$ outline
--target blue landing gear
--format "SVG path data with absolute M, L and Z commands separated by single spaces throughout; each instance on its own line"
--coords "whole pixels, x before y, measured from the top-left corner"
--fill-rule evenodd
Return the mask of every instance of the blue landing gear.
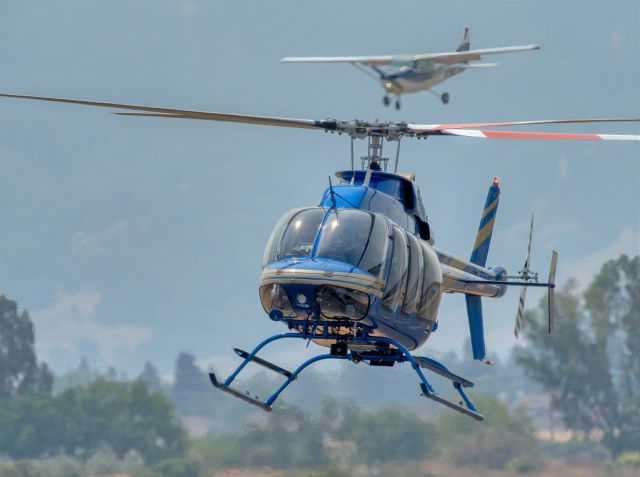
M 295 320 L 287 319 L 290 328 L 298 331 L 275 335 L 264 340 L 250 352 L 239 349 L 233 349 L 243 360 L 236 370 L 223 382 L 219 381 L 213 372 L 208 375 L 214 387 L 267 411 L 271 411 L 273 404 L 279 396 L 300 374 L 307 367 L 319 361 L 330 359 L 347 360 L 356 363 L 363 361 L 372 366 L 392 366 L 397 363 L 409 362 L 420 379 L 421 395 L 480 421 L 484 419 L 466 395 L 463 388 L 473 387 L 473 383 L 453 373 L 440 363 L 432 359 L 424 357 L 414 357 L 406 347 L 391 338 L 370 335 L 372 328 L 357 324 L 349 323 L 353 333 L 347 334 L 337 334 L 330 332 L 328 328 L 336 328 L 330 323 L 321 325 L 313 324 L 306 320 Z M 328 340 L 333 342 L 329 353 L 321 354 L 307 360 L 292 372 L 256 356 L 268 343 L 283 339 L 319 340 Z M 258 396 L 251 396 L 248 392 L 244 393 L 230 386 L 249 362 L 253 362 L 279 374 L 287 379 L 265 400 L 261 400 Z M 421 367 L 450 380 L 462 399 L 459 403 L 446 399 L 437 393 L 426 378 Z

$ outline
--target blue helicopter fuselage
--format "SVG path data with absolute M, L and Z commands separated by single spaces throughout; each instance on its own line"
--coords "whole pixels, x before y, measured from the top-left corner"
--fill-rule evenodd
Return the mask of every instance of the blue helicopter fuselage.
M 442 292 L 457 292 L 473 296 L 500 297 L 506 292 L 506 286 L 489 282 L 501 280 L 507 273 L 501 268 L 486 268 L 436 249 L 418 187 L 412 178 L 380 171 L 344 171 L 336 173 L 341 183 L 325 190 L 319 206 L 295 209 L 286 213 L 277 224 L 266 247 L 259 289 L 263 307 L 273 320 L 291 317 L 305 319 L 330 328 L 335 334 L 350 333 L 349 323 L 360 322 L 375 329 L 373 334 L 394 339 L 411 350 L 421 346 L 438 326 L 438 310 Z

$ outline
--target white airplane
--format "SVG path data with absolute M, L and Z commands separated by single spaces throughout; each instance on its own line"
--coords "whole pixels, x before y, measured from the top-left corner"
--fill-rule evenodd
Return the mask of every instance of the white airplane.
M 390 94 L 394 94 L 396 98 L 395 107 L 400 110 L 400 94 L 411 93 L 431 89 L 438 84 L 470 68 L 483 68 L 499 66 L 499 63 L 476 63 L 485 55 L 498 54 L 540 49 L 538 45 L 513 46 L 474 50 L 470 50 L 469 28 L 465 28 L 463 37 L 455 52 L 434 53 L 409 55 L 364 56 L 332 57 L 286 57 L 280 61 L 288 63 L 350 63 L 371 75 L 365 67 L 369 67 L 376 73 L 375 78 L 379 80 L 386 93 L 382 102 L 387 106 L 391 103 Z M 448 104 L 450 97 L 448 91 L 439 95 L 443 104 Z M 388 66 L 388 69 L 381 69 L 380 66 Z

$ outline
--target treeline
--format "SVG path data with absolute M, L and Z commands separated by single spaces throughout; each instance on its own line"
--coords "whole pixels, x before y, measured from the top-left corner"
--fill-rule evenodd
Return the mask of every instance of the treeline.
M 170 399 L 159 389 L 155 389 L 145 380 L 121 381 L 112 372 L 105 376 L 95 375 L 81 383 L 53 392 L 54 376 L 46 365 L 38 362 L 35 351 L 33 324 L 27 312 L 18 312 L 17 303 L 0 295 L 0 477 L 36 477 L 53 476 L 57 472 L 62 476 L 96 475 L 96 469 L 127 470 L 157 469 L 156 475 L 176 476 L 199 475 L 197 468 L 186 459 L 189 447 L 187 434 Z M 87 363 L 82 362 L 79 371 L 92 373 Z M 45 468 L 36 459 L 48 461 Z
M 506 469 L 516 472 L 531 470 L 539 465 L 539 451 L 529 419 L 521 412 L 510 412 L 507 407 L 490 397 L 481 397 L 477 399 L 487 416 L 485 423 L 479 423 L 465 416 L 451 412 L 441 413 L 436 420 L 426 420 L 418 410 L 400 407 L 384 407 L 367 411 L 353 403 L 329 399 L 323 400 L 321 414 L 312 415 L 292 406 L 281 406 L 270 413 L 267 423 L 251 425 L 244 433 L 213 436 L 195 441 L 194 456 L 207 468 L 222 468 L 231 467 L 320 468 L 332 466 L 344 469 L 363 464 L 381 468 L 438 457 L 442 457 L 461 466 L 467 465 L 492 469 Z
M 99 378 L 87 386 L 71 388 L 56 396 L 42 393 L 4 400 L 0 408 L 0 450 L 16 459 L 33 458 L 45 455 L 64 454 L 81 457 L 89 457 L 102 448 L 109 447 L 121 459 L 129 452 L 134 450 L 148 463 L 154 464 L 164 459 L 183 455 L 187 448 L 186 434 L 170 402 L 160 392 L 151 392 L 143 381 L 117 382 Z
M 56 377 L 35 355 L 33 325 L 26 312 L 19 313 L 16 303 L 0 295 L 0 477 L 94 476 L 125 472 L 136 477 L 198 477 L 212 470 L 231 466 L 324 469 L 327 476 L 346 476 L 346 470 L 362 462 L 379 467 L 381 476 L 408 463 L 438 457 L 457 465 L 502 469 L 512 473 L 533 470 L 547 456 L 559 457 L 581 448 L 593 457 L 613 457 L 619 466 L 640 466 L 640 257 L 623 257 L 607 263 L 583 292 L 570 283 L 556 294 L 556 332 L 550 336 L 546 333 L 544 304 L 526 313 L 523 344 L 515 350 L 514 362 L 491 368 L 462 363 L 454 354 L 442 359 L 458 372 L 479 382 L 477 389 L 508 392 L 500 398 L 474 395 L 474 400 L 487 419 L 481 424 L 452 411 L 428 406 L 418 397 L 419 408 L 400 400 L 417 394 L 410 370 L 349 366 L 334 374 L 310 373 L 285 396 L 305 409 L 281 403 L 267 416 L 252 407 L 213 390 L 192 354 L 182 353 L 177 357 L 173 384 L 164 382 L 152 364 L 147 362 L 137 379 L 129 380 L 113 369 L 100 374 L 84 359 L 75 371 Z M 531 420 L 520 410 L 515 411 L 504 405 L 523 387 L 543 389 L 551 398 L 551 406 L 574 437 L 571 443 L 544 445 L 535 439 Z M 180 417 L 196 415 L 215 422 L 214 430 L 205 438 L 190 440 Z M 275 384 L 260 372 L 239 385 L 263 395 Z M 397 396 L 393 407 L 379 405 L 390 392 Z M 446 394 L 450 389 L 435 379 L 436 387 Z M 527 373 L 531 381 L 525 382 L 522 373 Z M 245 429 L 238 422 L 249 422 Z

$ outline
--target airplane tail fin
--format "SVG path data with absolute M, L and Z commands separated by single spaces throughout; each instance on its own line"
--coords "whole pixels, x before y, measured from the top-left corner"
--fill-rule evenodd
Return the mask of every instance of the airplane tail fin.
M 457 46 L 456 52 L 469 51 L 470 47 L 470 39 L 469 28 L 465 26 L 463 37 L 458 47 Z
M 470 262 L 484 267 L 486 263 L 488 253 L 499 200 L 500 191 L 498 178 L 494 178 L 493 182 L 489 190 L 483 211 L 479 227 L 470 260 Z M 473 356 L 474 359 L 485 361 L 485 356 L 486 352 L 485 347 L 482 306 L 481 297 L 467 294 L 465 296 Z

